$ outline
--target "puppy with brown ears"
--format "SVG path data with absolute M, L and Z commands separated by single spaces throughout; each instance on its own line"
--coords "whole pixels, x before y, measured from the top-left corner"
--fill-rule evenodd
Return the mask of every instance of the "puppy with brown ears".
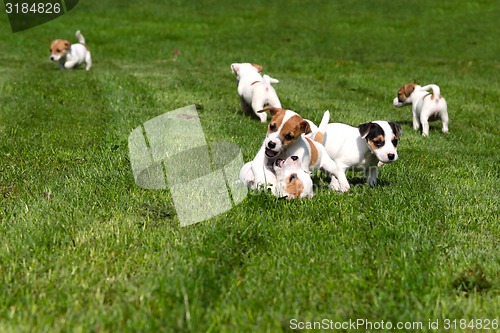
M 51 53 L 50 58 L 51 61 L 58 62 L 61 69 L 70 69 L 75 68 L 83 64 L 87 65 L 86 66 L 86 71 L 90 70 L 92 63 L 91 54 L 85 42 L 84 37 L 79 30 L 75 33 L 79 43 L 71 44 L 68 40 L 57 39 L 52 42 L 50 48 Z
M 267 118 L 267 113 L 258 113 L 258 111 L 263 109 L 265 105 L 267 105 L 281 108 L 281 103 L 274 88 L 272 87 L 271 83 L 278 83 L 279 81 L 267 75 L 260 75 L 263 69 L 262 65 L 246 63 L 233 63 L 231 66 L 232 73 L 236 74 L 238 89 L 238 93 L 242 109 L 247 113 L 253 113 L 259 118 L 261 122 L 266 122 Z
M 413 123 L 413 128 L 416 130 L 422 129 L 422 136 L 429 136 L 429 121 L 442 120 L 442 133 L 448 133 L 448 120 L 447 103 L 442 95 L 441 97 L 439 85 L 431 84 L 422 87 L 422 86 L 410 83 L 412 84 L 406 84 L 399 89 L 397 96 L 393 101 L 393 105 L 396 107 L 403 107 L 407 105 L 412 105 Z M 432 93 L 428 92 L 432 89 Z

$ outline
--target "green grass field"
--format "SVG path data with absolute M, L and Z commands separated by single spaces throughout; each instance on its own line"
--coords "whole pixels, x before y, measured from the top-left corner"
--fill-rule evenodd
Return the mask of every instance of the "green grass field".
M 0 17 L 0 332 L 301 332 L 305 323 L 325 320 L 340 323 L 363 319 L 386 326 L 339 328 L 344 332 L 494 332 L 500 318 L 499 132 L 500 9 L 495 1 L 252 1 L 94 1 L 87 0 L 59 19 L 13 35 L 6 14 Z M 275 86 L 283 105 L 318 123 L 324 111 L 330 109 L 333 121 L 355 125 L 379 118 L 403 124 L 398 161 L 381 169 L 377 188 L 366 187 L 357 174 L 347 176 L 353 186 L 348 194 L 332 193 L 321 180 L 314 199 L 281 201 L 264 192 L 252 192 L 235 208 L 210 220 L 181 229 L 169 191 L 144 190 L 135 185 L 128 154 L 128 136 L 132 130 L 151 118 L 186 105 L 197 104 L 207 141 L 229 141 L 241 147 L 245 161 L 251 159 L 264 139 L 266 126 L 241 113 L 230 63 L 251 61 L 265 66 L 264 72 L 280 80 Z M 412 82 L 438 84 L 447 100 L 450 117 L 450 133 L 444 136 L 435 122 L 427 139 L 411 128 L 411 108 L 397 109 L 390 104 L 401 84 Z M 50 40 L 61 37 L 74 42 L 77 28 L 85 35 L 95 63 L 91 70 L 60 71 L 49 59 Z M 397 323 L 415 323 L 414 329 L 397 329 Z

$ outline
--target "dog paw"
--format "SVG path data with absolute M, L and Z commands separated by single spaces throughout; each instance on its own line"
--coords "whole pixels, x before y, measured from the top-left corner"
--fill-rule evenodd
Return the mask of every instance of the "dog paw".
M 330 183 L 329 187 L 335 191 L 340 192 L 348 192 L 350 188 L 349 184 L 340 184 L 338 180 L 334 178 L 332 178 L 332 180 Z

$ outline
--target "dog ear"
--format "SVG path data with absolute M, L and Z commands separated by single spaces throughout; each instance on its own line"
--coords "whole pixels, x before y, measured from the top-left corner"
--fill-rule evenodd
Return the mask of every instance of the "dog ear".
M 309 122 L 308 122 L 305 120 L 303 120 L 300 124 L 300 129 L 302 133 L 307 134 L 311 133 L 312 131 Z
M 358 127 L 359 132 L 362 138 L 364 138 L 367 136 L 371 129 L 373 125 L 373 123 L 372 122 L 368 122 L 360 125 Z
M 400 139 L 402 132 L 402 128 L 400 124 L 392 122 L 389 122 L 389 124 L 393 132 L 397 139 Z
M 404 94 L 407 98 L 408 97 L 412 94 L 415 89 L 415 84 L 406 84 L 404 87 Z
M 237 63 L 233 63 L 232 65 L 231 63 L 231 70 L 233 74 L 236 74 L 239 70 L 239 65 Z
M 253 64 L 251 65 L 257 69 L 259 73 L 262 72 L 263 68 L 263 66 L 257 64 Z
M 278 113 L 281 112 L 285 112 L 286 110 L 272 106 L 269 106 L 261 110 L 257 111 L 257 113 L 261 113 L 263 112 L 270 111 L 271 116 L 273 116 Z

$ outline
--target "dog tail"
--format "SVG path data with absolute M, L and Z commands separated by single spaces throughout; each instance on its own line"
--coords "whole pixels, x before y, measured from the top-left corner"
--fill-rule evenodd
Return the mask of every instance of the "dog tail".
M 435 99 L 439 99 L 441 95 L 440 94 L 440 89 L 438 85 L 433 84 L 429 84 L 427 85 L 422 87 L 421 89 L 427 91 L 432 90 L 434 100 Z
M 273 78 L 266 74 L 264 75 L 263 76 L 263 81 L 265 85 L 271 85 L 273 83 L 279 83 L 279 81 L 278 80 Z
M 81 33 L 79 29 L 77 32 L 76 30 L 76 34 L 75 34 L 77 38 L 79 43 L 81 44 L 85 44 L 85 39 L 83 35 Z
M 328 109 L 324 114 L 317 131 L 313 134 L 312 139 L 317 142 L 321 144 L 325 143 L 324 142 L 324 134 L 326 130 L 326 128 L 330 120 L 330 113 Z

